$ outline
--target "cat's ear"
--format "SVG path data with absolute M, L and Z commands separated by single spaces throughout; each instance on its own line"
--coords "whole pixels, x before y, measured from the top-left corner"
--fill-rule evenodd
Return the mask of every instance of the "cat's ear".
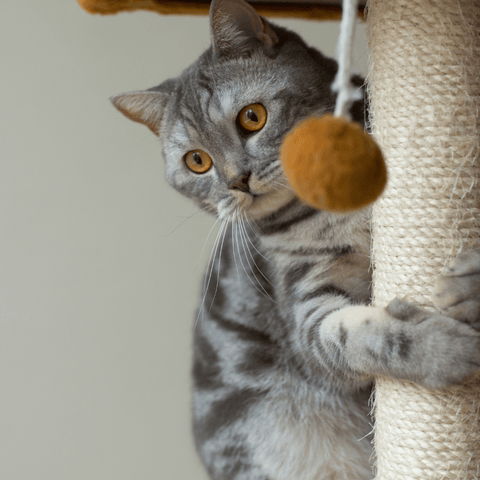
M 213 0 L 210 9 L 210 26 L 213 52 L 220 57 L 229 57 L 234 58 L 249 55 L 256 46 L 260 44 L 268 53 L 278 41 L 278 37 L 268 25 L 256 12 L 253 7 L 243 0 Z
M 129 119 L 146 125 L 153 133 L 158 136 L 165 109 L 173 89 L 173 80 L 168 80 L 159 86 L 148 90 L 128 92 L 117 95 L 110 98 L 114 106 Z

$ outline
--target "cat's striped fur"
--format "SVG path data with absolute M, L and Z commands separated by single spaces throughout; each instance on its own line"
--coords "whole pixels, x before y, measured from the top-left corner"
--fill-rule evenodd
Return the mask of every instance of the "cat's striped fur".
M 386 308 L 370 308 L 370 238 L 368 209 L 344 216 L 314 210 L 300 202 L 285 180 L 278 157 L 283 136 L 304 116 L 332 111 L 336 95 L 330 89 L 337 64 L 306 45 L 296 34 L 262 20 L 244 0 L 214 0 L 211 9 L 212 47 L 181 75 L 147 91 L 126 93 L 113 98 L 114 104 L 131 119 L 147 124 L 162 140 L 167 180 L 172 186 L 218 217 L 222 224 L 207 273 L 194 332 L 193 403 L 195 443 L 210 476 L 216 480 L 365 480 L 372 477 L 368 400 L 374 375 L 379 374 L 415 381 L 434 388 L 460 380 L 477 368 L 480 362 L 479 336 L 473 328 L 443 315 L 431 313 L 396 299 Z M 252 134 L 238 127 L 238 113 L 244 106 L 258 103 L 265 107 L 268 117 L 264 128 Z M 209 153 L 214 167 L 201 175 L 188 170 L 184 160 L 187 152 L 198 149 Z M 353 110 L 355 120 L 363 123 L 363 104 L 358 101 Z

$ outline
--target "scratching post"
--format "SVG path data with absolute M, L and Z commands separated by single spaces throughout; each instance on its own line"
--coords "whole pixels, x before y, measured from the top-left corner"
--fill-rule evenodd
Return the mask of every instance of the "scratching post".
M 480 232 L 480 0 L 368 0 L 368 39 L 371 52 L 369 83 L 371 125 L 376 139 L 383 151 L 389 173 L 389 181 L 384 194 L 375 205 L 373 219 L 374 303 L 383 307 L 395 296 L 403 296 L 428 308 L 435 278 L 448 260 L 459 252 L 479 244 Z M 480 479 L 480 375 L 476 374 L 461 385 L 440 391 L 430 391 L 410 383 L 377 378 L 375 414 L 377 479 L 381 480 L 446 479 L 463 480 Z

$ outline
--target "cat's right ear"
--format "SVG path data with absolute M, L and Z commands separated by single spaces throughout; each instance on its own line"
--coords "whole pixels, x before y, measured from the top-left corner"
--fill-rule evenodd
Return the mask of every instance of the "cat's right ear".
M 112 97 L 110 99 L 114 106 L 129 119 L 146 125 L 155 135 L 159 136 L 160 128 L 164 113 L 165 107 L 170 97 L 168 93 L 152 90 L 147 90 L 143 91 L 136 91 L 123 93 Z
M 212 0 L 210 11 L 210 27 L 213 51 L 217 56 L 225 58 L 236 58 L 249 55 L 254 49 L 256 45 L 261 45 L 264 50 L 269 53 L 278 41 L 278 37 L 265 20 L 260 17 L 252 6 L 244 0 Z

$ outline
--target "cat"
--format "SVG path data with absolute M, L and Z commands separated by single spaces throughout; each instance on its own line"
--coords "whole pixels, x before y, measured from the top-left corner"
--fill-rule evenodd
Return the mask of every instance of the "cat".
M 336 96 L 331 88 L 337 69 L 336 62 L 307 45 L 298 35 L 261 17 L 243 0 L 213 0 L 210 11 L 211 47 L 179 76 L 150 89 L 112 96 L 114 106 L 132 120 L 145 124 L 161 139 L 167 183 L 219 219 L 221 225 L 207 273 L 193 332 L 193 429 L 196 448 L 212 480 L 364 480 L 372 478 L 369 403 L 375 374 L 412 381 L 430 388 L 440 388 L 462 380 L 480 366 L 479 291 L 480 254 L 476 251 L 459 256 L 440 278 L 434 300 L 441 311 L 432 312 L 396 298 L 385 308 L 371 306 L 370 245 L 370 208 L 347 214 L 335 214 L 313 209 L 300 201 L 288 184 L 279 161 L 279 150 L 285 134 L 303 118 L 333 111 Z M 364 101 L 355 102 L 351 112 L 355 121 L 364 125 Z M 364 81 L 354 76 L 354 84 L 361 89 Z

